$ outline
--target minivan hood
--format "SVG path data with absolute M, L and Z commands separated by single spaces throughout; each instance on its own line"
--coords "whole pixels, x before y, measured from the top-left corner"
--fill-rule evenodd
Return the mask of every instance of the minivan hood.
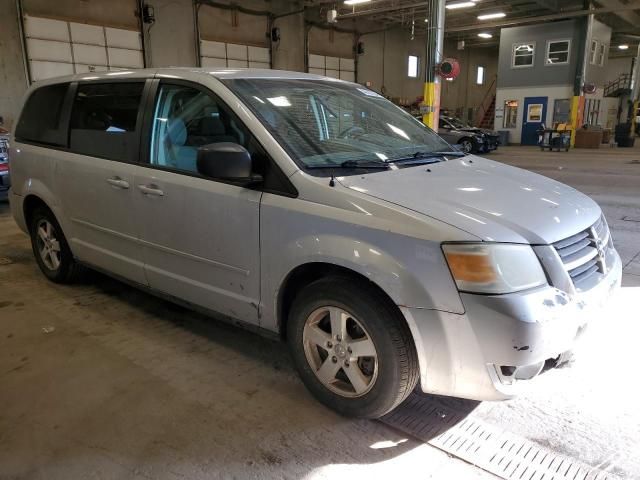
M 434 164 L 338 178 L 341 184 L 351 189 L 404 207 L 447 223 L 487 241 L 539 244 L 549 244 L 568 237 L 585 229 L 595 223 L 601 214 L 600 208 L 592 199 L 570 187 L 541 175 L 475 156 Z

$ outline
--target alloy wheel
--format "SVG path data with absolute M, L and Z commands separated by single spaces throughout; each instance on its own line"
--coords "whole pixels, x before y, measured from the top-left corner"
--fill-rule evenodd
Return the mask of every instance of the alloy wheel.
M 56 231 L 54 226 L 47 219 L 41 219 L 36 226 L 36 243 L 39 254 L 44 265 L 50 270 L 55 271 L 60 267 L 61 261 L 61 250 L 60 243 L 56 236 Z
M 304 326 L 303 335 L 304 352 L 307 360 L 319 381 L 329 390 L 341 396 L 350 398 L 363 396 L 373 388 L 378 374 L 378 355 L 373 341 L 361 322 L 348 312 L 338 307 L 332 306 L 318 308 L 308 316 Z

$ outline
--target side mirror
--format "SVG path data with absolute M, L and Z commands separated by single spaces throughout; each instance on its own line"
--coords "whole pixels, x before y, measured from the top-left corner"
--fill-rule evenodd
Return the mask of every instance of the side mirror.
M 238 144 L 229 142 L 222 142 L 205 145 L 197 149 L 197 165 L 198 173 L 204 176 L 216 179 L 237 182 L 244 185 L 248 185 L 260 182 L 262 179 L 260 175 L 254 175 L 252 169 L 252 159 L 250 153 L 242 146 Z

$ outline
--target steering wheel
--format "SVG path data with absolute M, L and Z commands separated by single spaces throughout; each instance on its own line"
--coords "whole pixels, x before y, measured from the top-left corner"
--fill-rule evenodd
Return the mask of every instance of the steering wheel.
M 349 138 L 355 138 L 357 137 L 365 134 L 365 130 L 361 127 L 354 125 L 351 126 L 341 132 L 338 136 L 338 138 L 344 139 Z

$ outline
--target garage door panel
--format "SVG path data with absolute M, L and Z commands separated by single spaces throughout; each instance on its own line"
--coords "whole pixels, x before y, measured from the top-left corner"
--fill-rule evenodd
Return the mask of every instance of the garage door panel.
M 339 79 L 340 77 L 340 72 L 337 70 L 331 70 L 327 69 L 325 75 L 328 77 Z
M 337 57 L 331 57 L 327 56 L 325 61 L 326 63 L 326 69 L 329 70 L 339 70 L 340 68 L 340 59 Z
M 141 40 L 139 32 L 129 30 L 105 27 L 105 34 L 108 46 L 134 50 L 142 50 Z
M 116 48 L 111 48 L 107 48 L 108 54 L 109 65 L 119 67 L 142 68 L 144 63 L 141 51 Z
M 340 79 L 347 81 L 354 82 L 355 82 L 355 72 L 347 71 L 340 71 Z
M 229 59 L 227 60 L 228 64 L 228 67 L 233 68 L 247 68 L 248 64 L 247 60 L 241 60 Z
M 318 75 L 325 76 L 325 72 L 324 68 L 309 68 L 309 73 L 312 74 Z
M 269 64 L 270 60 L 270 52 L 268 48 L 249 46 L 248 49 L 248 58 L 250 62 L 256 62 L 265 63 Z
M 265 62 L 251 62 L 250 60 L 249 64 L 249 68 L 264 69 L 270 69 L 270 64 Z
M 76 73 L 85 73 L 104 72 L 109 70 L 107 66 L 105 65 L 93 65 L 77 64 L 76 63 L 75 68 Z
M 227 62 L 225 58 L 202 57 L 201 64 L 203 67 L 226 68 L 227 66 Z
M 69 42 L 69 30 L 67 22 L 45 18 L 25 16 L 24 23 L 25 34 L 27 38 L 34 38 L 64 41 Z
M 227 44 L 227 58 L 237 60 L 248 60 L 248 50 L 246 45 L 231 44 Z
M 210 57 L 217 58 L 226 59 L 226 43 L 202 40 L 201 43 L 201 50 L 200 52 L 203 57 Z
M 82 24 L 71 22 L 69 24 L 71 35 L 71 42 L 94 45 L 105 45 L 105 39 L 104 28 L 100 26 Z
M 29 57 L 29 59 L 47 61 L 72 63 L 72 56 L 70 44 L 65 42 L 44 40 L 29 38 L 27 41 L 27 46 Z
M 73 64 L 69 63 L 61 63 L 45 61 L 38 61 L 36 60 L 31 62 L 31 72 L 32 80 L 36 81 L 59 76 L 70 75 L 74 73 L 73 68 Z
M 107 65 L 107 57 L 105 48 L 100 46 L 77 44 L 73 43 L 74 62 L 89 65 Z

